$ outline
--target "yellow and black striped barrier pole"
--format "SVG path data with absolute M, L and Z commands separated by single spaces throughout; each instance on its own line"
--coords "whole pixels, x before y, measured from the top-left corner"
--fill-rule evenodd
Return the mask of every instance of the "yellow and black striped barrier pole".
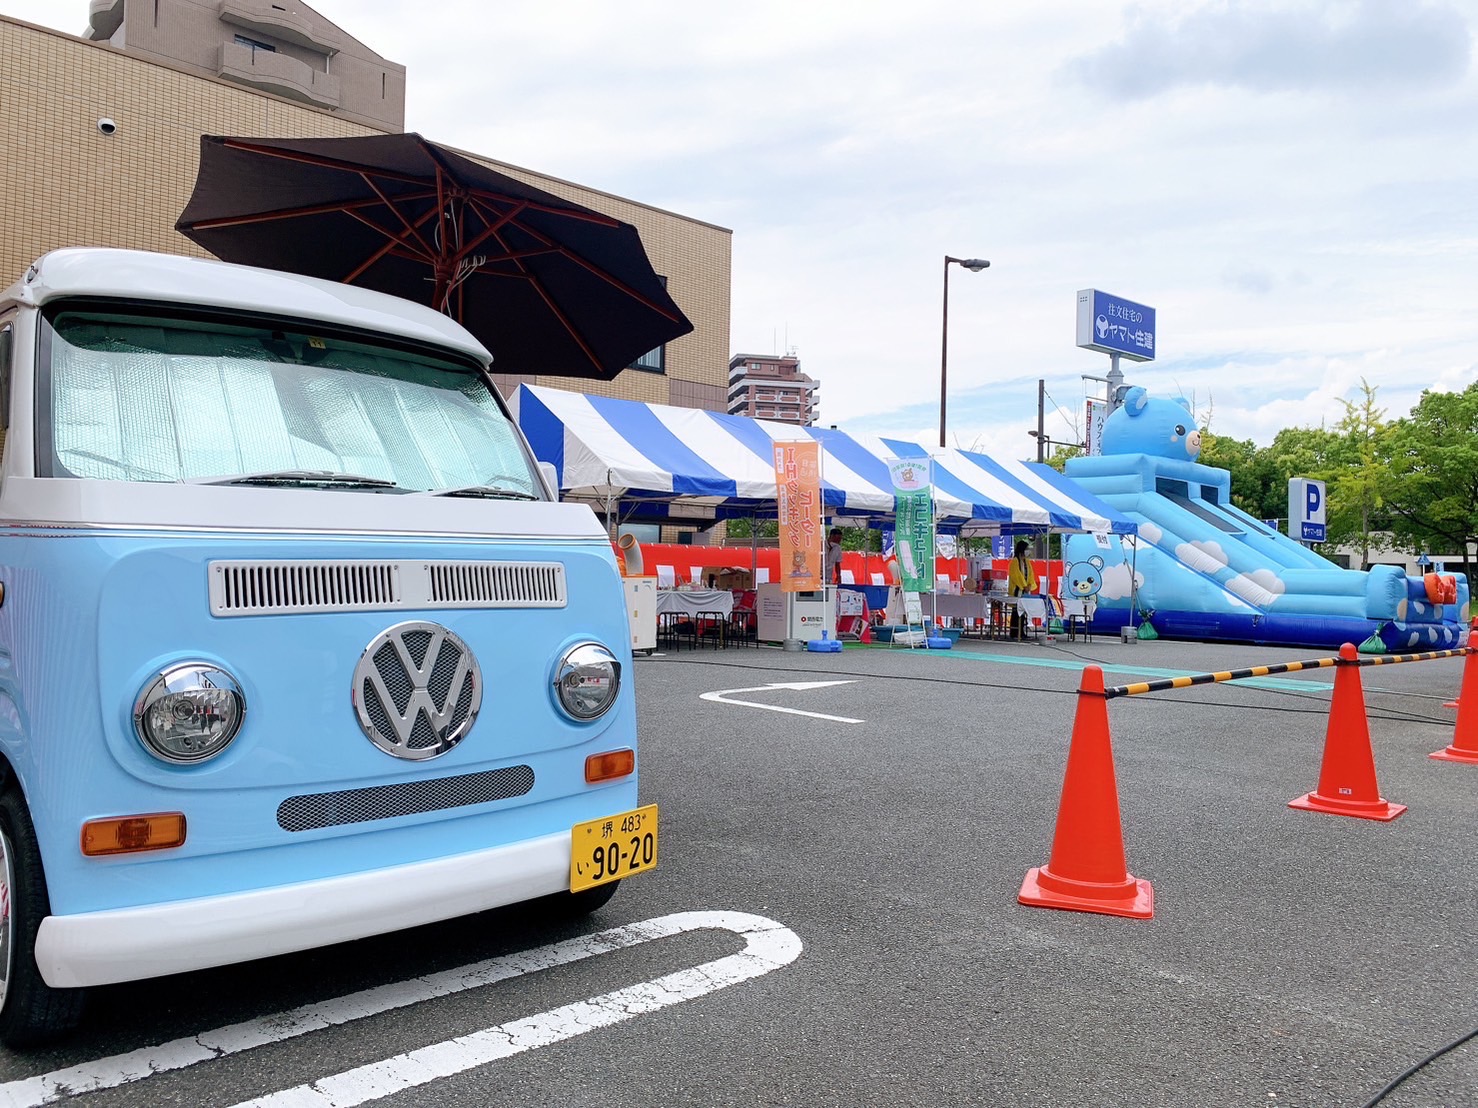
M 1257 677 L 1344 665 L 1362 666 L 1395 664 L 1462 656 L 1478 652 L 1478 648 L 1465 647 L 1447 650 L 1401 655 L 1364 656 L 1349 661 L 1336 657 L 1329 657 L 1245 668 L 1237 670 L 1198 674 L 1104 688 L 1104 696 L 1108 699 Z

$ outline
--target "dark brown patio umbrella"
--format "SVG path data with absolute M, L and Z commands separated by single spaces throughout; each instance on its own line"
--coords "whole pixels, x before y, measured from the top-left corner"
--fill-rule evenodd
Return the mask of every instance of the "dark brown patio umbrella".
M 202 136 L 199 176 L 176 229 L 223 260 L 337 280 L 430 304 L 463 324 L 494 353 L 494 372 L 609 379 L 647 352 L 694 329 L 654 273 L 635 227 L 508 177 L 413 133 L 336 139 L 266 139 Z

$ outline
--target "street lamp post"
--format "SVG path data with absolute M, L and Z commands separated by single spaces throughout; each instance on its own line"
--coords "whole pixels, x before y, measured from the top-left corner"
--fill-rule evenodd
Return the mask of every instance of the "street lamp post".
M 1037 440 L 1037 462 L 1048 462 L 1054 448 L 1069 448 L 1086 449 L 1086 443 L 1064 440 L 1055 440 L 1041 432 L 1028 429 L 1027 434 Z
M 946 431 L 948 320 L 948 289 L 949 267 L 951 263 L 960 265 L 971 272 L 978 272 L 990 266 L 990 261 L 982 259 L 961 259 L 945 255 L 944 264 L 942 342 L 941 361 L 941 388 L 939 442 L 941 448 L 946 447 Z

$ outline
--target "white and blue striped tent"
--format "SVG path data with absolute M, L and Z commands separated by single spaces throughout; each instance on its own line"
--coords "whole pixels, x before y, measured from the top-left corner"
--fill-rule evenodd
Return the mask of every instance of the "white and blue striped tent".
M 966 525 L 974 533 L 1063 532 L 1134 533 L 1136 524 L 1046 465 L 998 459 L 978 453 L 932 448 L 901 440 L 754 419 L 703 410 L 635 402 L 521 384 L 509 402 L 538 459 L 553 465 L 563 497 L 587 500 L 600 511 L 619 510 L 622 519 L 723 519 L 774 511 L 776 496 L 772 446 L 776 441 L 820 441 L 825 514 L 877 521 L 891 518 L 894 504 L 887 463 L 896 458 L 933 456 L 936 518 L 944 530 Z

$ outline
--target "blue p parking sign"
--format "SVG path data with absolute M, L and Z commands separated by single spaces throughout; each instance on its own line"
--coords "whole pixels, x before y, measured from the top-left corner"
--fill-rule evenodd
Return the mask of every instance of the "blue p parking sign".
M 1326 522 L 1325 483 L 1319 480 L 1304 478 L 1292 478 L 1289 482 L 1289 535 L 1298 537 L 1303 542 L 1325 542 L 1327 533 Z

